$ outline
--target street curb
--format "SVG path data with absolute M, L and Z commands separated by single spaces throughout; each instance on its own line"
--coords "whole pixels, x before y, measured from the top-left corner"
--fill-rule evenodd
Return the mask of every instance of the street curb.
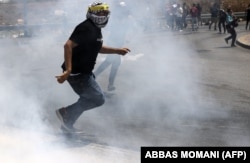
M 243 48 L 250 49 L 250 33 L 249 35 L 245 35 L 240 37 L 236 40 L 236 44 L 243 47 Z

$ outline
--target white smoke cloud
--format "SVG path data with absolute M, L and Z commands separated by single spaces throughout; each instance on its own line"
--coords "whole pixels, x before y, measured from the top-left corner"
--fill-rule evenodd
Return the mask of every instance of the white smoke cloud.
M 205 109 L 223 107 L 216 103 L 210 101 L 206 94 L 199 83 L 202 69 L 193 58 L 196 52 L 191 48 L 188 41 L 169 33 L 148 33 L 144 31 L 148 22 L 146 18 L 148 6 L 152 10 L 157 7 L 149 3 L 125 1 L 132 11 L 133 28 L 130 32 L 126 45 L 132 50 L 124 59 L 118 73 L 116 81 L 117 89 L 115 95 L 107 99 L 104 106 L 85 112 L 76 123 L 76 127 L 83 128 L 86 132 L 97 136 L 93 140 L 85 141 L 85 143 L 64 141 L 59 133 L 59 123 L 55 114 L 55 110 L 75 102 L 77 97 L 68 84 L 58 85 L 54 76 L 61 73 L 60 65 L 63 61 L 63 45 L 68 38 L 75 25 L 84 20 L 87 7 L 92 1 L 59 1 L 49 9 L 53 11 L 59 11 L 66 14 L 65 26 L 59 26 L 58 29 L 50 26 L 44 26 L 40 29 L 34 31 L 34 37 L 12 40 L 0 47 L 1 52 L 0 59 L 1 91 L 0 96 L 1 116 L 0 123 L 2 134 L 0 134 L 0 151 L 4 155 L 0 157 L 1 162 L 76 162 L 139 162 L 139 146 L 148 145 L 194 145 L 197 141 L 203 145 L 207 145 L 206 140 L 202 138 L 202 130 L 206 124 L 200 126 L 199 121 L 208 121 L 212 118 L 222 118 L 228 115 L 223 113 L 215 115 Z M 107 85 L 109 69 L 97 79 L 105 92 Z M 144 54 L 136 60 L 125 60 L 129 55 L 134 56 L 139 53 Z M 104 36 L 118 28 L 109 26 L 108 29 L 103 29 Z M 216 143 L 217 139 L 212 136 L 208 138 Z M 103 56 L 99 56 L 96 67 L 100 62 Z M 229 140 L 225 140 L 225 144 L 231 144 Z M 115 17 L 112 13 L 111 5 L 111 17 Z M 242 139 L 248 141 L 247 136 Z M 153 11 L 150 16 L 155 16 Z M 60 22 L 61 18 L 55 19 Z M 45 9 L 43 14 L 47 14 Z M 56 14 L 57 17 L 63 16 Z M 110 0 L 105 2 L 114 2 Z
M 65 23 L 69 27 L 60 26 L 56 29 L 48 23 L 48 18 L 41 19 L 44 24 L 41 28 L 36 28 L 32 30 L 32 37 L 26 38 L 8 38 L 0 40 L 5 46 L 1 46 L 1 55 L 0 74 L 2 78 L 0 86 L 1 91 L 0 96 L 1 115 L 0 126 L 1 130 L 0 141 L 1 162 L 53 162 L 57 161 L 64 162 L 80 162 L 84 161 L 89 162 L 118 162 L 118 157 L 121 162 L 130 158 L 132 162 L 139 159 L 139 154 L 132 152 L 114 148 L 103 145 L 98 146 L 98 142 L 92 145 L 95 140 L 74 141 L 66 141 L 60 134 L 59 129 L 60 125 L 55 115 L 55 110 L 62 106 L 67 105 L 76 101 L 77 97 L 67 83 L 61 85 L 56 82 L 55 76 L 60 74 L 62 70 L 60 67 L 63 61 L 63 45 L 76 24 L 85 19 L 86 10 L 89 3 L 81 1 L 63 1 L 51 6 L 47 11 L 43 9 L 44 15 L 53 14 L 53 11 L 65 11 L 68 22 Z M 29 5 L 27 9 L 28 18 L 33 19 L 29 14 Z M 35 20 L 29 20 L 29 22 L 35 22 Z M 77 147 L 82 147 L 78 151 Z M 76 9 L 79 11 L 76 15 Z M 55 14 L 55 17 L 61 15 Z M 60 17 L 56 20 L 60 21 Z M 82 6 L 81 8 L 77 4 Z

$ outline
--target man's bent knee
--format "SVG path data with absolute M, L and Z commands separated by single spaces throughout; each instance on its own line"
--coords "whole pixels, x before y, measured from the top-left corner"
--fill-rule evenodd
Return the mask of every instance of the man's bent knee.
M 94 100 L 96 105 L 99 106 L 103 105 L 105 103 L 105 99 L 104 95 L 100 95 L 96 97 L 95 100 Z
M 105 100 L 104 95 L 98 95 L 94 96 L 90 97 L 92 98 L 87 98 L 87 99 L 82 97 L 79 99 L 77 103 L 78 103 L 79 107 L 84 109 L 85 111 L 91 109 L 98 107 L 104 104 L 105 102 Z

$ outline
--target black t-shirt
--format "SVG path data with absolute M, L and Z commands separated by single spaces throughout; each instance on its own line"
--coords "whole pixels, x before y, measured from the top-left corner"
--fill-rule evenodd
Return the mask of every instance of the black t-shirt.
M 101 29 L 96 26 L 91 20 L 88 19 L 76 26 L 69 39 L 74 42 L 78 44 L 78 46 L 72 49 L 72 72 L 73 74 L 80 73 L 91 73 L 94 68 L 96 61 L 97 56 L 102 46 L 103 41 L 102 40 L 102 34 Z M 63 70 L 65 70 L 65 61 L 62 66 Z
M 220 21 L 226 21 L 226 17 L 227 15 L 225 11 L 221 11 L 220 9 L 219 15 Z

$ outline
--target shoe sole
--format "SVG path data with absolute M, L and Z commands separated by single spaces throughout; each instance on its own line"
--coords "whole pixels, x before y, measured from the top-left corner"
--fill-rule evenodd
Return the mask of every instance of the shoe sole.
M 60 128 L 64 134 L 72 134 L 73 135 L 84 134 L 84 132 L 82 131 L 70 131 L 63 126 L 60 127 L 62 128 Z

